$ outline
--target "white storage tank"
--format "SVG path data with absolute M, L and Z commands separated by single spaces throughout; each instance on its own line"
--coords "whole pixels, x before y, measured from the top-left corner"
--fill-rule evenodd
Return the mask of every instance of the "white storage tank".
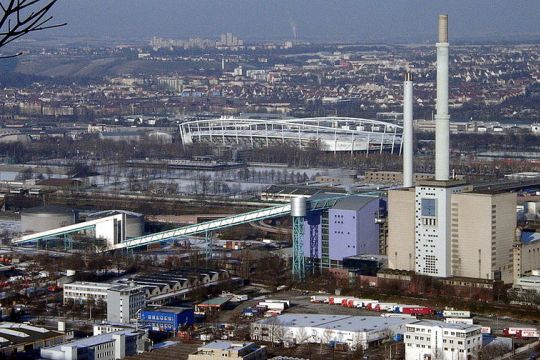
M 138 237 L 144 235 L 144 215 L 139 213 L 122 210 L 106 210 L 104 211 L 96 212 L 88 215 L 86 220 L 88 221 L 110 216 L 121 214 L 125 215 L 126 222 L 125 226 L 126 236 L 128 238 Z
M 304 197 L 295 197 L 291 199 L 291 216 L 294 217 L 305 217 L 306 215 L 306 198 Z
M 44 206 L 21 210 L 21 229 L 22 233 L 33 233 L 45 231 L 75 224 L 77 220 L 77 212 L 73 209 L 60 206 Z

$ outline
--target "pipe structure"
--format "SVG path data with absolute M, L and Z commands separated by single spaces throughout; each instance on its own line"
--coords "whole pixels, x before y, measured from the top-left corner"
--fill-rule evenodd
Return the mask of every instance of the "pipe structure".
M 436 126 L 436 136 L 435 179 L 443 181 L 449 180 L 449 127 L 448 100 L 448 70 L 449 64 L 448 55 L 449 51 L 448 34 L 448 15 L 440 15 L 438 22 L 438 41 L 436 45 L 437 49 L 437 89 L 436 112 L 435 118 Z
M 414 176 L 413 163 L 414 159 L 413 148 L 413 78 L 412 73 L 407 71 L 405 74 L 404 84 L 403 107 L 403 187 L 410 187 L 414 185 Z

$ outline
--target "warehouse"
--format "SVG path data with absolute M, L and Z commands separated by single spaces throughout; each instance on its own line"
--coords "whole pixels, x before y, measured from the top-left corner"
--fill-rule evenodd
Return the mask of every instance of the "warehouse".
M 398 334 L 403 334 L 407 324 L 417 320 L 413 318 L 406 318 L 396 317 L 388 318 L 376 316 L 320 315 L 316 314 L 286 314 L 261 320 L 251 325 L 251 340 L 266 341 L 277 343 L 282 343 L 287 345 L 307 343 L 321 343 L 325 344 L 338 343 L 344 344 L 352 350 L 356 350 L 359 346 L 366 349 Z

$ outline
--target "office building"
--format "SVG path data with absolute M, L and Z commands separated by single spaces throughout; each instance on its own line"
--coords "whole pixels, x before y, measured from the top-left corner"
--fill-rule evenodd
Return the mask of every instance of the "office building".
M 117 285 L 107 290 L 107 321 L 114 323 L 122 323 L 127 324 L 137 318 L 137 312 L 144 307 L 146 295 L 145 287 L 136 285 L 132 283 L 128 285 Z
M 225 341 L 214 341 L 198 348 L 196 353 L 189 355 L 188 360 L 216 360 L 226 358 L 236 360 L 266 360 L 267 358 L 265 347 L 261 347 L 252 342 L 240 343 Z
M 144 351 L 147 338 L 144 332 L 138 332 L 131 330 L 122 331 L 80 339 L 64 344 L 45 348 L 41 348 L 41 359 L 60 360 L 118 360 Z
M 150 307 L 142 309 L 140 313 L 138 322 L 139 326 L 150 329 L 154 331 L 173 332 L 177 332 L 183 327 L 193 325 L 194 321 L 194 308 L 178 307 L 155 306 L 157 307 Z
M 441 359 L 445 360 L 462 359 L 469 359 L 476 356 L 482 346 L 482 342 L 481 327 L 477 325 L 463 324 L 450 324 L 440 321 L 426 320 L 422 320 L 407 324 L 404 336 L 405 350 L 405 360 L 428 359 Z
M 114 285 L 107 283 L 83 282 L 73 282 L 75 283 L 65 284 L 63 290 L 64 304 L 71 300 L 78 302 L 86 302 L 91 300 L 97 303 L 97 302 L 102 301 L 107 302 L 107 291 Z

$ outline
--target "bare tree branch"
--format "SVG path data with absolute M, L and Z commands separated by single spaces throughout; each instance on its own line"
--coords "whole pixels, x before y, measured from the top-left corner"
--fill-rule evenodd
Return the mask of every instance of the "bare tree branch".
M 34 32 L 65 26 L 67 23 L 60 23 L 56 24 L 52 23 L 53 16 L 48 15 L 51 8 L 55 5 L 58 0 L 0 0 L 0 48 L 1 48 L 25 35 Z M 14 55 L 0 56 L 2 58 L 17 57 L 20 53 Z

